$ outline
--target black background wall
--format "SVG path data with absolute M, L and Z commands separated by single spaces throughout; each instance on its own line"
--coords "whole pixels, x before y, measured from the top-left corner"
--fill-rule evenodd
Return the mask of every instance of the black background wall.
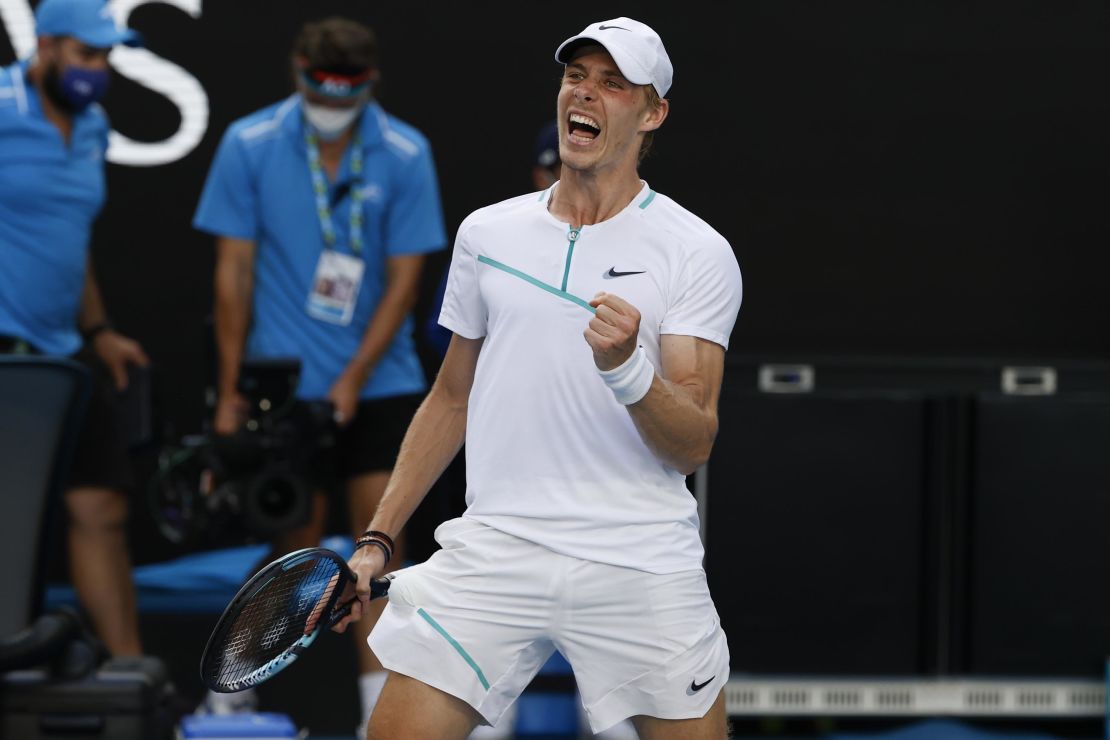
M 930 412 L 923 393 L 863 391 L 781 396 L 731 391 L 722 398 L 719 446 L 708 472 L 707 573 L 736 669 L 758 674 L 913 675 L 937 669 L 929 644 L 933 619 L 927 603 L 932 583 L 925 523 L 930 500 L 927 447 Z
M 590 22 L 627 13 L 660 29 L 676 67 L 671 114 L 642 175 L 713 225 L 732 242 L 745 275 L 745 302 L 733 339 L 733 355 L 899 356 L 1110 359 L 1106 332 L 1110 293 L 1104 289 L 1110 232 L 1104 209 L 1110 193 L 1110 100 L 1104 84 L 1110 61 L 1110 6 L 1101 0 L 961 0 L 957 1 L 737 0 L 714 2 L 596 2 L 584 7 L 531 3 L 368 3 L 333 0 L 208 0 L 195 18 L 167 4 L 141 4 L 130 17 L 152 52 L 179 65 L 198 80 L 208 96 L 210 119 L 201 144 L 178 161 L 153 167 L 109 166 L 110 199 L 95 232 L 94 259 L 115 322 L 142 341 L 159 366 L 157 398 L 179 433 L 200 427 L 205 372 L 203 319 L 211 308 L 211 240 L 190 229 L 191 216 L 214 149 L 229 122 L 289 93 L 288 47 L 301 23 L 338 12 L 368 22 L 379 32 L 383 56 L 382 103 L 426 133 L 434 145 L 449 230 L 473 209 L 527 190 L 534 134 L 552 116 L 559 69 L 552 58 L 555 45 Z M 105 105 L 117 130 L 138 141 L 159 141 L 176 131 L 180 116 L 167 99 L 117 74 Z M 426 293 L 437 282 L 446 254 L 430 262 Z M 0 33 L 0 63 L 14 58 L 16 45 Z M 138 547 L 139 560 L 162 554 L 148 536 Z M 0 0 L 4 10 L 28 0 Z
M 1110 579 L 1102 532 L 1109 516 L 1110 363 L 1060 365 L 1058 391 L 1050 396 L 999 393 L 999 367 L 990 361 L 905 362 L 824 359 L 817 361 L 812 392 L 770 393 L 757 390 L 758 363 L 733 362 L 720 405 L 721 427 L 708 468 L 707 574 L 729 641 L 734 669 L 760 674 L 1061 676 L 1098 679 L 1110 650 L 1110 595 L 1097 585 Z

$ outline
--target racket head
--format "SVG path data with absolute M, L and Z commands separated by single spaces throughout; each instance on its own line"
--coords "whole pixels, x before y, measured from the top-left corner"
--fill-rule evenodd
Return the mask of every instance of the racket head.
M 321 630 L 330 626 L 337 601 L 348 584 L 357 579 L 339 555 L 325 548 L 308 548 L 288 554 L 264 567 L 241 588 L 219 619 L 209 639 L 201 659 L 201 680 L 208 689 L 224 693 L 239 691 L 264 682 L 291 663 L 313 642 Z M 322 601 L 321 615 L 312 631 L 306 635 L 304 629 L 309 617 Z

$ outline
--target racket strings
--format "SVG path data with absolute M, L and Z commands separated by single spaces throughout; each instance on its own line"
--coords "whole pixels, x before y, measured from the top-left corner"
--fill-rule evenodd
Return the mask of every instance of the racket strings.
M 339 565 L 329 559 L 314 558 L 284 570 L 280 570 L 248 599 L 239 613 L 227 625 L 222 649 L 214 652 L 211 672 L 216 684 L 227 686 L 239 681 L 286 651 L 301 637 L 308 619 L 318 604 L 331 598 L 338 580 Z

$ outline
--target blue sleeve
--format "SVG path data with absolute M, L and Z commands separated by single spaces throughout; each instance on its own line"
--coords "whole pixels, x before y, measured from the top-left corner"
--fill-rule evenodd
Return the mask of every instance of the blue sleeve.
M 219 236 L 251 240 L 258 238 L 257 193 L 242 141 L 237 134 L 237 129 L 233 127 L 225 133 L 208 174 L 193 222 L 195 229 Z
M 426 145 L 421 147 L 414 160 L 407 162 L 396 170 L 395 191 L 387 212 L 385 242 L 386 251 L 389 256 L 424 253 L 440 250 L 447 244 L 433 159 Z

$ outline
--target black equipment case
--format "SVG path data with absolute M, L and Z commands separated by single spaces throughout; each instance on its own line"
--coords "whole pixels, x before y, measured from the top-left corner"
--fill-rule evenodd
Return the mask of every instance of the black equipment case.
M 172 720 L 167 709 L 167 699 L 172 690 L 164 663 L 153 657 L 110 659 L 86 677 L 74 680 L 51 678 L 45 669 L 12 671 L 0 677 L 0 738 L 7 740 L 87 740 L 94 738 L 117 740 L 169 740 L 172 736 Z

